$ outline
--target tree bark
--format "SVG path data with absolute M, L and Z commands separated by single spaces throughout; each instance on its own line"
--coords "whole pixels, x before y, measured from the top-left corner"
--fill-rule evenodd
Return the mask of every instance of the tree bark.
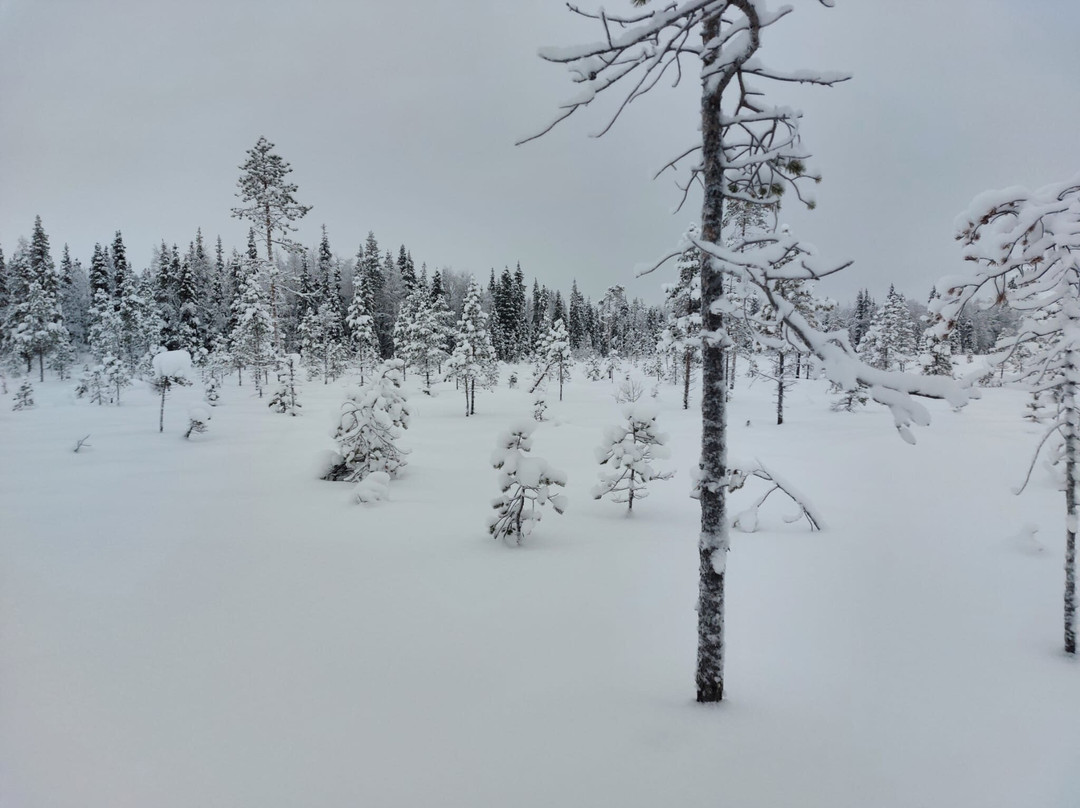
M 1067 516 L 1066 523 L 1065 585 L 1064 594 L 1064 646 L 1067 654 L 1076 654 L 1076 536 L 1077 528 L 1076 469 L 1078 437 L 1077 433 L 1078 419 L 1076 391 L 1074 379 L 1078 369 L 1076 351 L 1070 350 L 1066 356 L 1066 380 L 1063 407 L 1066 419 L 1065 442 L 1065 491 Z
M 777 364 L 777 408 L 776 413 L 778 426 L 783 424 L 783 412 L 785 383 L 784 379 L 785 367 L 785 353 L 779 350 Z
M 43 383 L 44 379 L 43 358 L 44 354 L 43 350 L 38 352 L 39 364 L 39 381 Z
M 692 358 L 692 352 L 688 350 L 684 352 L 683 363 L 683 409 L 688 411 L 689 407 L 690 378 Z
M 697 701 L 704 703 L 722 701 L 724 686 L 724 592 L 726 555 L 729 544 L 724 483 L 726 475 L 726 350 L 719 333 L 723 326 L 723 317 L 713 311 L 713 304 L 723 298 L 723 276 L 705 254 L 701 260 L 702 324 L 704 332 L 702 350 L 702 441 L 700 490 L 701 528 L 699 549 L 698 647 L 696 677 Z M 722 86 L 710 91 L 703 78 L 702 103 L 703 186 L 702 237 L 705 242 L 721 243 L 724 179 L 720 106 Z M 716 14 L 703 21 L 702 40 L 707 48 L 720 33 L 720 15 Z M 716 51 L 706 51 L 705 72 L 715 62 Z

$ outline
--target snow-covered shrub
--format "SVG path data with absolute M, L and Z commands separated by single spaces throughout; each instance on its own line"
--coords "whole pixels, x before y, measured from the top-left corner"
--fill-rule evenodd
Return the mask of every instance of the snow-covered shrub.
M 12 408 L 13 411 L 19 411 L 25 409 L 32 408 L 36 405 L 33 398 L 33 387 L 29 379 L 24 379 L 13 398 L 14 404 Z
M 645 387 L 644 380 L 632 374 L 628 373 L 618 385 L 614 394 L 616 402 L 622 404 L 631 404 L 638 401 L 645 392 Z
M 859 386 L 846 390 L 842 390 L 839 386 L 834 384 L 831 389 L 831 393 L 840 393 L 831 403 L 830 408 L 833 412 L 852 412 L 868 403 L 869 398 L 865 388 Z
M 299 366 L 301 357 L 297 354 L 290 354 L 284 359 L 277 372 L 278 386 L 267 405 L 276 412 L 296 416 L 301 406 L 297 400 L 296 383 L 296 373 Z
M 406 451 L 396 444 L 403 430 L 408 428 L 411 415 L 401 388 L 403 361 L 389 360 L 376 370 L 370 382 L 358 391 L 350 394 L 342 405 L 339 422 L 332 435 L 338 445 L 337 461 L 323 478 L 329 480 L 360 481 L 373 472 L 383 472 L 393 477 L 406 463 Z
M 533 417 L 535 421 L 542 422 L 546 420 L 546 413 L 548 406 L 544 397 L 539 395 L 534 401 L 533 408 Z
M 213 407 L 217 405 L 220 399 L 220 392 L 219 383 L 212 378 L 206 384 L 204 395 L 204 399 L 208 405 Z
M 108 398 L 107 391 L 107 385 L 104 379 L 101 365 L 96 365 L 92 368 L 86 364 L 75 388 L 75 394 L 77 398 L 87 398 L 90 403 L 101 405 L 105 404 Z
M 675 472 L 660 472 L 653 468 L 651 461 L 668 457 L 667 436 L 658 432 L 656 428 L 657 409 L 651 404 L 637 403 L 624 406 L 625 423 L 606 428 L 602 444 L 596 450 L 597 461 L 608 469 L 599 473 L 600 482 L 591 490 L 595 500 L 610 494 L 613 501 L 628 504 L 628 510 L 632 510 L 634 500 L 648 496 L 647 486 L 650 481 L 671 478 Z
M 564 493 L 552 490 L 553 486 L 564 487 L 566 482 L 566 474 L 551 467 L 545 460 L 527 455 L 531 448 L 531 434 L 535 427 L 532 423 L 524 422 L 499 435 L 496 449 L 492 455 L 492 464 L 499 472 L 498 481 L 501 493 L 492 503 L 495 512 L 488 520 L 488 531 L 495 538 L 520 545 L 541 519 L 541 508 L 549 503 L 558 514 L 565 512 L 566 500 Z
M 188 409 L 189 423 L 188 428 L 184 435 L 184 439 L 189 439 L 193 433 L 203 433 L 207 431 L 209 421 L 211 417 L 209 409 L 201 405 L 193 405 Z
M 600 356 L 594 353 L 590 353 L 586 359 L 586 365 L 584 373 L 586 378 L 591 381 L 600 381 L 604 372 L 601 366 Z

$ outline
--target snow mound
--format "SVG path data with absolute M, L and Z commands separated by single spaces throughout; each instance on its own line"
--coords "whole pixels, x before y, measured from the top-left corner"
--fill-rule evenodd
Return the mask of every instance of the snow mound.
M 389 497 L 389 487 L 390 477 L 388 473 L 376 471 L 369 474 L 355 486 L 353 493 L 355 500 L 359 503 L 374 503 L 386 501 Z

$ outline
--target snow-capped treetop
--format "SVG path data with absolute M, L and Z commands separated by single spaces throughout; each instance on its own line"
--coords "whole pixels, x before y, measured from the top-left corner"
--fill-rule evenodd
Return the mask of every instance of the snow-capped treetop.
M 166 377 L 176 379 L 192 380 L 196 378 L 192 366 L 191 354 L 187 350 L 161 351 L 153 357 L 152 366 L 155 376 L 161 378 Z

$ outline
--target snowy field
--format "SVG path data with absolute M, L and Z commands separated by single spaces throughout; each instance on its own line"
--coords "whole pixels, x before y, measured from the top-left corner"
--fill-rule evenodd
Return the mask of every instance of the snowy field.
M 680 411 L 678 390 L 662 388 L 660 427 L 671 435 L 673 480 L 655 483 L 629 519 L 623 506 L 589 497 L 599 471 L 592 454 L 604 427 L 619 420 L 611 383 L 583 381 L 580 370 L 535 436 L 534 454 L 567 471 L 569 508 L 563 517 L 549 512 L 523 547 L 504 547 L 484 532 L 497 477 L 488 461 L 498 432 L 532 412 L 530 395 L 506 388 L 477 394 L 477 417 L 467 418 L 451 384 L 429 399 L 414 392 L 409 464 L 382 505 L 354 505 L 350 485 L 315 478 L 347 383 L 304 385 L 299 419 L 272 413 L 248 385 L 226 384 L 208 432 L 185 442 L 186 408 L 201 391 L 175 390 L 159 435 L 156 398 L 144 385 L 126 391 L 120 408 L 75 401 L 70 381 L 36 385 L 37 409 L 0 414 L 0 804 L 6 808 L 140 808 L 344 806 L 498 806 L 502 808 L 693 806 L 862 808 L 1080 806 L 1080 667 L 1060 651 L 1064 503 L 1044 469 L 1028 493 L 1013 497 L 1038 431 L 1022 419 L 1024 394 L 992 389 L 960 414 L 932 401 L 934 423 L 912 448 L 898 438 L 883 408 L 832 414 L 824 382 L 801 382 L 789 395 L 786 424 L 774 426 L 769 387 L 740 383 L 731 406 L 732 457 L 759 458 L 802 488 L 829 523 L 822 534 L 783 521 L 787 506 L 765 511 L 758 534 L 736 534 L 729 561 L 727 702 L 711 708 L 693 704 L 698 505 L 687 497 L 697 452 L 698 414 Z M 735 494 L 734 511 L 754 495 Z M 90 448 L 71 450 L 88 433 Z

